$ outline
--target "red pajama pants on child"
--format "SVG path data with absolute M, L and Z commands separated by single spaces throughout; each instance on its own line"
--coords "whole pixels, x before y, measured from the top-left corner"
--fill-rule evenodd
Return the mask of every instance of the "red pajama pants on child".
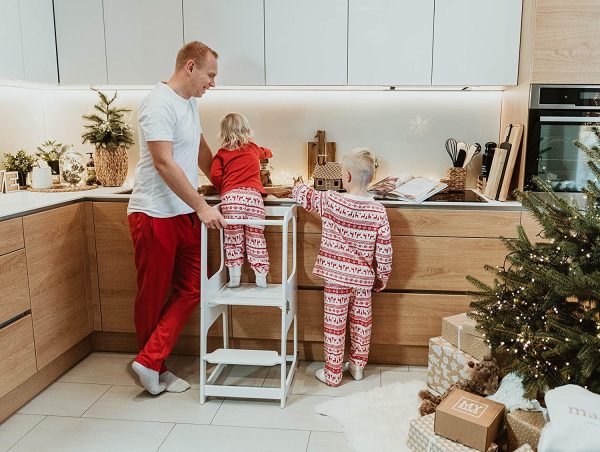
M 135 300 L 134 318 L 138 343 L 140 351 L 135 360 L 147 368 L 162 372 L 167 371 L 164 361 L 170 353 L 189 318 L 200 302 L 200 221 L 195 213 L 181 215 L 169 218 L 155 218 L 142 213 L 133 213 L 128 216 L 131 235 L 135 250 L 135 263 L 137 270 L 137 279 L 138 293 Z
M 244 251 L 246 251 L 248 261 L 254 272 L 265 273 L 269 272 L 269 260 L 263 225 L 229 225 L 224 231 L 225 263 L 228 268 L 242 266 L 244 258 Z M 221 213 L 226 220 L 233 219 L 265 220 L 264 204 L 261 193 L 257 189 L 247 188 L 237 188 L 224 193 L 221 198 Z
M 347 318 L 349 317 L 351 346 L 349 358 L 350 362 L 363 369 L 367 362 L 369 353 L 372 319 L 371 288 L 354 288 L 342 285 L 325 280 L 324 291 L 324 329 L 325 375 L 327 384 L 331 386 L 340 386 L 342 378 L 344 359 L 345 338 Z

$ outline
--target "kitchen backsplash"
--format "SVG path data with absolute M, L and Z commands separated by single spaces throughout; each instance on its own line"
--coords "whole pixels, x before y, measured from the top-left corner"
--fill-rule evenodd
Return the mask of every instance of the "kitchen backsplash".
M 496 141 L 499 134 L 502 91 L 343 91 L 275 90 L 211 90 L 198 102 L 204 134 L 211 147 L 216 150 L 219 119 L 227 112 L 236 111 L 246 114 L 255 133 L 255 142 L 273 150 L 272 171 L 274 182 L 291 181 L 291 176 L 307 170 L 306 141 L 312 141 L 317 129 L 326 130 L 328 140 L 337 142 L 337 157 L 356 147 L 369 147 L 381 161 L 378 176 L 408 172 L 424 176 L 443 177 L 450 161 L 444 147 L 445 138 L 454 137 L 460 141 L 479 142 Z M 64 143 L 73 143 L 82 153 L 94 151 L 92 145 L 81 145 L 82 114 L 90 111 L 98 98 L 92 90 L 81 88 L 65 88 L 0 86 L 0 162 L 4 153 L 22 148 L 32 153 L 42 141 L 52 138 Z M 148 89 L 119 89 L 119 104 L 133 109 L 130 120 L 137 132 L 137 108 Z M 132 178 L 139 151 L 137 145 L 130 150 L 129 178 Z M 470 172 L 478 173 L 478 161 L 474 161 Z

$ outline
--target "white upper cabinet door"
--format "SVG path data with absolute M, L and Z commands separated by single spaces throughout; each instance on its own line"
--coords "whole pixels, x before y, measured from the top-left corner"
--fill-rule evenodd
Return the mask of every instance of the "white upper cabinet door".
M 21 30 L 24 70 L 24 76 L 26 80 L 58 84 L 56 48 L 53 4 L 52 0 L 20 0 L 19 6 L 20 10 Z
M 184 39 L 186 43 L 195 40 L 203 42 L 219 54 L 218 63 L 218 75 L 215 84 L 225 86 L 265 85 L 264 48 L 264 9 L 263 0 L 183 0 L 184 22 Z
M 266 85 L 347 85 L 347 0 L 265 0 L 265 45 Z
M 516 85 L 518 72 L 522 0 L 435 0 L 434 42 L 433 59 L 433 85 Z
M 61 84 L 78 84 L 91 85 L 98 84 L 102 85 L 107 83 L 106 59 L 102 0 L 54 0 L 57 48 L 59 72 L 59 80 Z
M 349 0 L 348 65 L 348 85 L 431 85 L 434 6 L 434 0 Z
M 109 84 L 122 84 L 143 85 L 154 84 L 168 79 L 174 71 L 177 52 L 183 45 L 182 0 L 104 0 L 104 12 L 108 81 Z
M 24 70 L 22 48 L 19 11 L 19 0 L 1 0 L 0 21 L 0 78 L 9 79 L 16 79 L 20 80 L 24 79 Z

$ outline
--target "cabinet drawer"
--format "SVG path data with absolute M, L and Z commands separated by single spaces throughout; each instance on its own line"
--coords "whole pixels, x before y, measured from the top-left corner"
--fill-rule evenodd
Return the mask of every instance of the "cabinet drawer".
M 33 336 L 33 332 L 31 315 L 28 315 L 1 329 L 0 330 L 0 397 L 5 395 L 35 373 L 37 370 Z
M 26 258 L 24 249 L 0 256 L 0 324 L 30 309 L 29 287 L 28 284 Z
M 0 255 L 8 253 L 20 249 L 24 247 L 24 240 L 23 233 L 22 218 L 17 218 L 0 222 Z
M 521 215 L 521 211 L 484 211 L 462 210 L 428 209 L 410 209 L 401 208 L 397 209 L 387 209 L 392 235 L 429 236 L 454 237 L 497 238 L 501 236 L 508 237 L 516 237 L 517 229 Z

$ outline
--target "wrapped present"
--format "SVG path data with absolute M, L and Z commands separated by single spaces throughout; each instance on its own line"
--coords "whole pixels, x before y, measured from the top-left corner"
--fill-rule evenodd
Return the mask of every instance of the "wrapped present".
M 540 438 L 541 432 L 545 424 L 545 420 L 541 411 L 532 411 L 516 410 L 507 414 L 506 419 L 506 423 L 508 450 L 511 451 L 517 449 L 526 444 L 529 444 L 536 449 Z
M 410 425 L 407 442 L 408 447 L 414 452 L 476 452 L 476 450 L 438 435 L 434 433 L 435 412 L 428 415 L 412 420 Z M 486 452 L 494 452 L 499 449 L 494 443 Z
M 429 344 L 428 367 L 427 383 L 430 388 L 441 394 L 451 385 L 457 382 L 461 378 L 467 378 L 470 376 L 466 366 L 469 361 L 480 362 L 475 358 L 459 349 L 441 337 L 430 338 Z
M 485 341 L 482 334 L 476 327 L 476 321 L 467 316 L 467 313 L 446 317 L 442 319 L 442 338 L 466 353 L 481 361 L 485 356 L 490 354 L 491 350 L 489 346 Z
M 516 449 L 512 452 L 534 452 L 534 450 L 528 443 L 525 444 L 517 449 Z

